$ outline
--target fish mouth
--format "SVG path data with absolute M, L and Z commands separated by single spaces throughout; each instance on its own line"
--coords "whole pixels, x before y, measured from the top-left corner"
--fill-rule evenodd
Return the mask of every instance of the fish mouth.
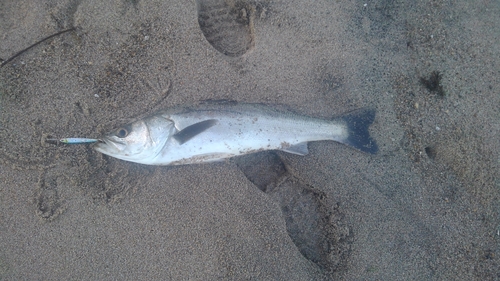
M 115 154 L 120 152 L 120 150 L 117 144 L 117 143 L 114 142 L 105 138 L 101 138 L 93 145 L 93 149 L 104 154 L 109 154 L 107 155 Z
M 104 153 L 103 150 L 105 150 L 107 146 L 106 142 L 102 139 L 99 139 L 97 142 L 92 145 L 92 148 L 97 151 L 103 153 Z

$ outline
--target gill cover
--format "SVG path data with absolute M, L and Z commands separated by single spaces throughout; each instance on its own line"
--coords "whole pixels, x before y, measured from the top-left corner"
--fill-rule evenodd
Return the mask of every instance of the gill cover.
M 140 163 L 148 163 L 158 155 L 170 136 L 174 134 L 176 130 L 173 122 L 167 118 L 160 116 L 154 116 L 131 123 L 112 131 L 101 138 L 99 142 L 95 144 L 93 148 L 97 151 L 119 159 Z

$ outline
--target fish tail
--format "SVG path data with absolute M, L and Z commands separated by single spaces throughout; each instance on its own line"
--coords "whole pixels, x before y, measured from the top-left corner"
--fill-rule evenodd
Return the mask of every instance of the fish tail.
M 368 130 L 370 126 L 373 122 L 375 118 L 376 110 L 372 108 L 363 108 L 348 113 L 340 117 L 341 121 L 346 125 L 347 129 L 347 137 L 339 142 L 341 142 L 366 153 L 376 154 L 378 150 L 378 147 L 375 141 L 371 137 Z

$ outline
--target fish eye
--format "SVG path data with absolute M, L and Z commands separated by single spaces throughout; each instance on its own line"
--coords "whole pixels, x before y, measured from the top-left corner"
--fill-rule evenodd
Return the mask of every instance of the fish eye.
M 116 135 L 116 136 L 120 138 L 124 138 L 128 136 L 129 132 L 126 128 L 121 128 L 117 130 Z

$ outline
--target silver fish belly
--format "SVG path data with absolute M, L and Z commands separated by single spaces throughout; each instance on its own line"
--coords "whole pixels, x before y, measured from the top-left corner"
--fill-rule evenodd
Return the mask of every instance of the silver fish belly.
M 377 145 L 370 137 L 368 129 L 375 117 L 375 109 L 361 109 L 332 120 L 327 120 L 305 116 L 259 104 L 248 104 L 228 103 L 212 104 L 208 103 L 195 106 L 173 108 L 144 119 L 126 125 L 104 136 L 94 145 L 94 149 L 100 152 L 123 160 L 152 165 L 179 165 L 212 162 L 236 156 L 267 150 L 278 150 L 301 155 L 308 154 L 307 143 L 311 141 L 330 140 L 340 142 L 365 152 L 377 153 Z

